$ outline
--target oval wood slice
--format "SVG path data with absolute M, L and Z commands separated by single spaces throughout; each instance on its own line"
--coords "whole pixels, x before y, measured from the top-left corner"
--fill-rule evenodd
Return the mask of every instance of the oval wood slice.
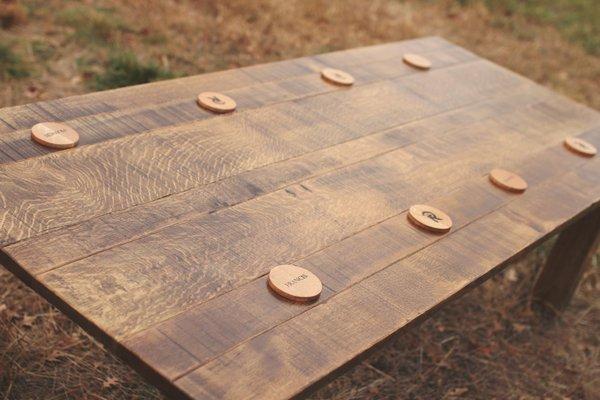
M 36 142 L 47 147 L 58 149 L 65 149 L 75 147 L 79 140 L 79 134 L 72 128 L 64 123 L 54 122 L 44 122 L 34 125 L 31 129 L 31 138 Z
M 304 302 L 313 300 L 319 297 L 322 291 L 322 284 L 319 278 L 311 272 L 303 268 L 293 265 L 280 265 L 271 269 L 268 280 L 268 284 L 272 290 L 281 296 L 294 301 Z
M 408 213 L 409 220 L 419 227 L 433 232 L 440 233 L 448 232 L 452 226 L 452 220 L 447 214 L 436 208 L 426 205 L 419 204 L 411 206 Z
M 422 56 L 417 54 L 408 53 L 403 55 L 403 61 L 410 66 L 425 70 L 430 69 L 432 65 L 430 61 L 426 58 Z
M 198 95 L 197 100 L 199 105 L 204 108 L 217 113 L 226 113 L 231 112 L 235 110 L 237 105 L 235 101 L 230 97 L 220 93 L 214 92 L 203 92 Z
M 321 75 L 323 79 L 330 82 L 338 85 L 349 86 L 353 84 L 355 80 L 353 76 L 346 72 L 341 70 L 330 68 L 326 68 L 321 71 Z
M 512 172 L 506 170 L 500 169 L 493 169 L 490 173 L 489 177 L 491 182 L 502 189 L 509 191 L 518 193 L 523 192 L 527 189 L 528 185 L 526 181 L 518 175 Z
M 588 142 L 582 139 L 575 137 L 567 137 L 564 143 L 567 148 L 575 153 L 589 157 L 591 157 L 597 154 L 597 150 L 595 146 Z

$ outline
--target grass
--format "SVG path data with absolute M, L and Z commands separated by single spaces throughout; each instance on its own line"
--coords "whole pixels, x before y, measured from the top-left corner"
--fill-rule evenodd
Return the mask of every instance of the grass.
M 510 1 L 466 0 L 423 1 L 371 0 L 317 1 L 233 0 L 226 2 L 200 2 L 189 0 L 97 0 L 82 2 L 55 0 L 23 0 L 17 3 L 27 11 L 1 29 L 0 62 L 0 107 L 166 78 L 174 74 L 187 75 L 426 35 L 439 35 L 600 111 L 600 59 L 597 52 L 598 30 L 596 0 L 553 0 Z M 579 399 L 594 400 L 600 398 L 600 303 L 600 271 L 597 258 L 585 274 L 572 306 L 559 319 L 551 319 L 530 305 L 529 293 L 535 275 L 544 260 L 546 247 L 539 248 L 508 270 L 443 310 L 313 395 L 313 399 L 423 399 L 440 398 Z M 160 394 L 63 315 L 0 267 L 0 399 L 162 399 Z M 30 85 L 38 89 L 34 98 L 28 96 Z
M 139 61 L 135 54 L 128 52 L 119 52 L 111 54 L 103 72 L 94 76 L 92 82 L 93 87 L 97 90 L 102 90 L 146 83 L 163 79 L 173 78 L 175 75 L 171 72 L 163 69 L 154 63 L 150 62 L 145 64 Z
M 56 47 L 42 40 L 32 40 L 31 43 L 31 49 L 35 58 L 40 61 L 47 62 L 52 59 L 52 58 L 56 53 Z
M 84 45 L 111 45 L 117 41 L 122 31 L 126 29 L 126 24 L 121 20 L 120 16 L 114 14 L 113 9 L 103 8 L 98 8 L 82 5 L 77 5 L 66 8 L 57 14 L 56 23 L 67 26 L 73 29 L 72 38 Z
M 516 16 L 522 16 L 537 23 L 550 24 L 554 26 L 573 43 L 581 45 L 589 54 L 600 56 L 600 3 L 596 0 L 532 0 L 528 1 L 516 0 L 485 0 L 486 5 L 491 9 L 494 14 L 504 19 L 510 19 Z
M 0 80 L 4 81 L 10 79 L 17 79 L 26 77 L 30 75 L 29 69 L 22 60 L 20 56 L 15 53 L 7 43 L 0 43 Z
M 85 78 L 88 87 L 94 90 L 102 90 L 146 83 L 163 79 L 172 78 L 176 75 L 153 62 L 142 63 L 133 52 L 123 47 L 123 34 L 132 31 L 115 11 L 114 7 L 102 7 L 78 4 L 67 8 L 60 12 L 56 18 L 56 23 L 74 29 L 70 37 L 81 45 L 98 47 L 94 61 L 90 62 L 89 58 L 81 57 L 77 63 L 79 70 Z M 144 43 L 151 45 L 157 45 L 165 42 L 165 38 L 159 34 L 150 34 L 145 37 Z M 95 67 L 97 59 L 107 58 L 99 72 Z

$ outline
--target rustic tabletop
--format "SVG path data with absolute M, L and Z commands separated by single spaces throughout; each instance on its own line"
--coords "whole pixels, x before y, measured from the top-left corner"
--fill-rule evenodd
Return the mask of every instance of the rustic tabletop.
M 600 114 L 554 93 L 440 38 L 433 37 L 338 52 L 27 105 L 0 110 L 0 236 L 3 264 L 170 395 L 194 398 L 286 398 L 303 393 L 500 267 L 568 222 L 598 207 L 600 195 L 599 157 L 586 157 L 565 146 L 564 140 L 571 135 L 600 146 Z M 268 286 L 270 270 L 283 263 L 307 269 L 322 284 L 307 302 L 290 301 Z M 35 142 L 31 130 L 35 124 L 60 121 L 66 126 L 41 125 Z M 76 147 L 58 150 L 43 144 L 44 138 L 61 147 Z M 511 173 L 500 172 L 490 181 L 490 172 L 498 167 Z M 453 222 L 429 231 L 445 217 Z M 440 213 L 411 205 L 434 206 Z M 80 138 L 74 141 L 69 128 Z

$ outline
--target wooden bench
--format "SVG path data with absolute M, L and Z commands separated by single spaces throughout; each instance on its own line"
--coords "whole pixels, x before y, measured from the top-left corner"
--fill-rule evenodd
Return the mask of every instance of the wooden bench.
M 571 135 L 600 146 L 600 114 L 554 93 L 438 37 L 432 37 L 344 51 L 9 108 L 0 110 L 0 239 L 2 264 L 171 396 L 198 399 L 282 399 L 304 394 L 340 370 L 489 276 L 550 235 L 562 231 L 535 289 L 536 296 L 557 308 L 564 307 L 575 288 L 587 255 L 594 249 L 600 223 L 600 157 L 583 157 L 565 148 L 563 140 Z M 319 300 L 301 303 L 284 300 L 267 287 L 268 272 L 278 264 L 292 264 L 311 270 L 324 284 Z M 78 147 L 55 151 L 31 141 L 31 127 L 44 121 L 63 121 L 80 134 Z M 429 204 L 447 213 L 454 220 L 450 232 L 442 234 L 425 231 L 407 220 L 407 210 L 413 204 Z M 237 101 L 236 111 L 219 115 L 199 107 L 195 97 L 202 91 L 217 91 Z M 495 168 L 510 169 L 529 184 L 524 193 L 511 193 L 491 184 L 488 174 Z M 328 66 L 352 74 L 354 85 L 342 87 L 323 80 L 319 72 Z M 425 72 L 403 63 L 404 53 L 416 53 L 429 59 L 433 66 Z

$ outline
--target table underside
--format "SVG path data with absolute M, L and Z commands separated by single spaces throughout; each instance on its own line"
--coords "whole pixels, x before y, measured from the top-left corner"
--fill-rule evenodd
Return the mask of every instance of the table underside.
M 497 270 L 535 244 L 599 205 L 600 173 L 598 158 L 579 157 L 563 147 L 565 136 L 578 136 L 600 147 L 600 114 L 554 93 L 436 36 L 315 56 L 9 108 L 0 110 L 0 241 L 3 264 L 169 394 L 194 398 L 286 398 L 306 392 L 341 368 Z M 265 276 L 274 265 L 289 263 L 305 267 L 320 277 L 325 288 L 319 300 L 307 305 L 285 301 L 268 290 Z M 45 121 L 64 121 L 77 130 L 82 138 L 76 149 L 53 152 L 29 140 L 31 125 Z M 406 220 L 409 205 L 427 203 L 445 211 L 455 221 L 451 232 L 442 236 L 417 229 Z M 198 108 L 194 98 L 201 91 L 218 91 L 235 99 L 239 105 L 233 114 L 217 115 Z M 493 168 L 511 169 L 530 184 L 524 194 L 507 193 L 490 184 L 487 174 Z M 326 66 L 350 72 L 357 82 L 349 89 L 326 83 L 318 74 Z M 426 73 L 401 63 L 404 52 L 423 54 L 434 66 Z

